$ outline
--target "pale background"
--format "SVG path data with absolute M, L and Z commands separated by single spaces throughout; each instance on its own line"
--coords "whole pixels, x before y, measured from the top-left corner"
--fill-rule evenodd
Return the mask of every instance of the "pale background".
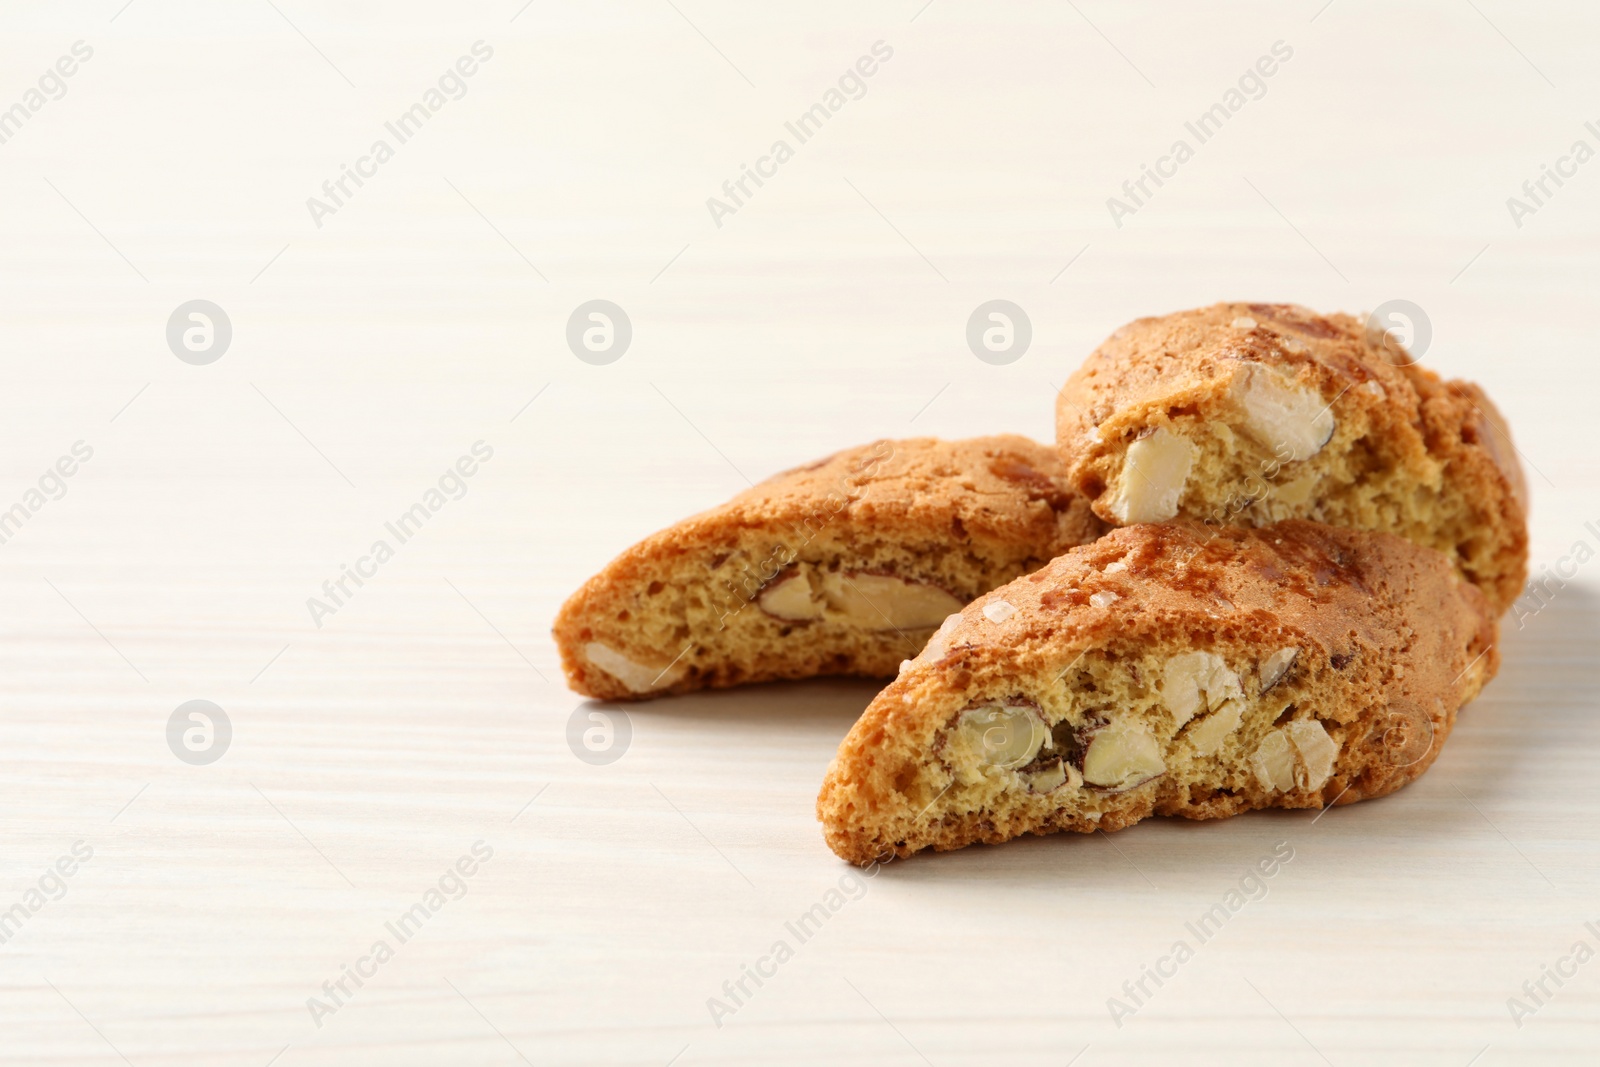
M 631 541 L 779 469 L 879 436 L 1051 433 L 1051 391 L 1101 338 L 1126 319 L 1234 297 L 1357 311 L 1406 298 L 1433 323 L 1428 365 L 1484 383 L 1509 416 L 1530 469 L 1535 564 L 1553 564 L 1600 514 L 1593 416 L 1600 162 L 1591 162 L 1518 229 L 1504 202 L 1599 120 L 1593 7 L 1491 0 L 979 5 L 968 0 L 750 5 L 688 0 L 607 3 L 9 2 L 0 13 L 1 109 L 81 39 L 95 54 L 0 150 L 0 508 L 9 508 L 80 438 L 95 455 L 0 551 L 0 909 L 10 908 L 80 839 L 95 855 L 0 950 L 0 1063 L 60 1065 L 609 1064 L 1433 1064 L 1592 1063 L 1600 1046 L 1600 963 L 1590 963 L 1519 1029 L 1505 1003 L 1600 921 L 1599 561 L 1503 638 L 1504 665 L 1430 774 L 1395 798 L 1327 813 L 1260 814 L 1208 825 L 1155 820 L 1115 837 L 1035 839 L 890 865 L 719 1029 L 705 1004 L 849 870 L 824 848 L 811 808 L 823 767 L 874 686 L 833 681 L 721 693 L 630 707 L 631 747 L 606 767 L 576 759 L 549 624 L 564 595 Z M 495 458 L 321 630 L 304 603 L 481 438 Z M 854 99 L 720 230 L 704 203 L 880 39 L 895 53 Z M 1294 56 L 1145 208 L 1115 228 L 1104 203 L 1280 39 Z M 495 57 L 320 230 L 304 204 L 480 38 Z M 347 1005 L 316 1027 L 305 1004 L 479 838 L 495 856 Z M 1296 858 L 1136 1015 L 1115 1027 L 1105 1004 L 1280 840 Z M 608 367 L 579 362 L 563 341 L 568 314 L 594 297 L 619 302 L 634 323 L 632 348 Z M 1025 307 L 1035 341 L 1013 365 L 982 364 L 964 344 L 967 315 L 993 297 Z M 192 367 L 166 348 L 167 316 L 195 297 L 222 305 L 235 335 L 220 361 Z M 167 749 L 167 717 L 196 697 L 222 705 L 235 734 L 222 760 L 190 767 Z

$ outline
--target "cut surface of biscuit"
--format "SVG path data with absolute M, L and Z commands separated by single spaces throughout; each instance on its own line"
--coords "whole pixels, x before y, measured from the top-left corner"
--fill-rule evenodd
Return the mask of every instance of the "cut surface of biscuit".
M 1067 490 L 1056 452 L 1026 438 L 1008 435 L 949 442 L 930 438 L 878 441 L 778 475 L 719 506 L 651 536 L 621 555 L 566 601 L 553 628 L 570 687 L 601 699 L 632 699 L 742 683 L 832 674 L 887 677 L 920 649 L 934 629 L 971 599 L 1098 535 L 1104 528 L 1081 497 Z
M 1120 525 L 1185 517 L 1212 523 L 1262 525 L 1291 517 L 1393 533 L 1445 553 L 1503 612 L 1520 593 L 1527 574 L 1526 487 L 1511 439 L 1498 412 L 1475 384 L 1447 381 L 1417 365 L 1391 335 L 1373 335 L 1351 315 L 1322 316 L 1292 305 L 1223 304 L 1134 322 L 1116 331 L 1065 384 L 1057 403 L 1058 444 L 1072 480 L 1102 519 Z
M 1462 578 L 1442 555 L 1390 535 L 1291 520 L 1260 529 L 1177 523 L 1122 527 L 981 598 L 946 623 L 859 718 L 828 770 L 816 807 L 828 843 L 841 858 L 859 864 L 1055 831 L 1117 830 L 1156 813 L 1208 820 L 1267 807 L 1310 808 L 1386 795 L 1420 775 L 1435 758 L 1463 706 L 1497 671 L 1496 624 L 1480 591 Z

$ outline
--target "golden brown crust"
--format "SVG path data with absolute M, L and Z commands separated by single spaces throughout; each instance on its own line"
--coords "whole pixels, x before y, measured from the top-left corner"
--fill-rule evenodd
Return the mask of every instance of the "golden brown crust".
M 776 475 L 720 505 L 653 535 L 624 552 L 566 601 L 553 628 L 569 684 L 577 692 L 603 699 L 629 699 L 758 681 L 829 674 L 891 675 L 900 660 L 916 653 L 928 631 L 885 629 L 881 634 L 853 632 L 825 623 L 785 624 L 751 602 L 783 569 L 797 565 L 899 575 L 947 591 L 961 604 L 1103 531 L 1081 498 L 1066 489 L 1056 452 L 1022 436 L 1004 435 L 955 441 L 926 438 L 874 442 Z M 595 664 L 586 651 L 597 643 L 664 675 L 632 686 Z
M 1338 430 L 1325 454 L 1295 463 L 1274 463 L 1255 485 L 1230 473 L 1228 485 L 1189 485 L 1179 509 L 1181 517 L 1258 525 L 1290 516 L 1387 531 L 1446 552 L 1501 613 L 1520 594 L 1527 570 L 1527 488 L 1504 422 L 1478 386 L 1462 381 L 1441 382 L 1436 374 L 1397 357 L 1350 315 L 1323 316 L 1292 305 L 1226 303 L 1130 323 L 1115 332 L 1069 380 L 1057 399 L 1058 444 L 1072 484 L 1092 500 L 1096 514 L 1115 523 L 1112 492 L 1130 442 L 1157 426 L 1192 436 L 1210 420 L 1225 421 L 1242 366 L 1253 363 L 1280 370 L 1295 384 L 1315 391 L 1328 404 Z M 1316 468 L 1307 498 L 1290 500 L 1277 486 Z
M 1461 705 L 1472 699 L 1497 670 L 1496 627 L 1483 595 L 1454 571 L 1442 555 L 1392 536 L 1292 520 L 1258 530 L 1179 523 L 1122 527 L 973 602 L 872 702 L 843 742 L 821 789 L 816 809 L 831 849 L 854 864 L 1059 830 L 1114 830 L 1156 813 L 1211 819 L 1261 807 L 1315 807 L 1385 795 L 1419 776 L 1436 756 Z M 1217 759 L 1193 758 L 1186 773 L 1168 773 L 1124 791 L 1003 792 L 969 800 L 939 753 L 962 710 L 1006 700 L 1041 708 L 1050 722 L 1061 691 L 1078 684 L 1085 656 L 1126 674 L 1130 665 L 1188 650 L 1212 650 L 1237 666 L 1284 647 L 1299 648 L 1292 684 L 1260 684 L 1257 733 L 1296 718 L 1320 724 L 1338 746 L 1338 758 L 1326 780 L 1279 792 Z M 1277 720 L 1266 689 L 1294 699 Z M 1228 759 L 1248 759 L 1243 735 Z

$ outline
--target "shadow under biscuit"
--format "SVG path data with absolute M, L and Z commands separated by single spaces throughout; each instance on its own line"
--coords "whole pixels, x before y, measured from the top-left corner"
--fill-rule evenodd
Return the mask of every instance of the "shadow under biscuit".
M 1566 808 L 1591 809 L 1600 804 L 1600 787 L 1591 770 L 1600 757 L 1600 629 L 1600 591 L 1573 582 L 1537 597 L 1527 594 L 1501 619 L 1501 671 L 1474 702 L 1461 710 L 1453 735 L 1434 772 L 1451 779 L 1479 806 L 1539 795 Z M 1507 811 L 1506 821 L 1525 826 L 1539 814 L 1522 801 L 1520 809 Z
M 661 718 L 734 730 L 757 737 L 765 731 L 788 733 L 796 724 L 827 734 L 835 747 L 887 680 L 829 677 L 790 682 L 770 682 L 713 690 L 705 690 L 635 702 L 587 701 L 590 706 L 624 710 L 637 719 Z
M 749 775 L 779 773 L 787 779 L 799 774 L 811 796 L 840 743 L 881 686 L 879 681 L 847 678 L 823 678 L 794 682 L 771 682 L 661 697 L 644 701 L 578 700 L 566 723 L 566 745 L 579 761 L 595 766 L 617 764 L 625 777 L 640 773 L 700 776 L 711 786 L 748 788 Z M 811 819 L 808 801 L 796 809 L 796 819 Z

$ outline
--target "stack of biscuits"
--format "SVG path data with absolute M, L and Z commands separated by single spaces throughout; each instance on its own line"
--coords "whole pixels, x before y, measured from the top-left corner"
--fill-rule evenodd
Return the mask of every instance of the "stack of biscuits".
M 1055 448 L 1016 436 L 878 441 L 785 472 L 630 548 L 567 600 L 553 628 L 570 686 L 591 698 L 628 700 L 764 681 L 830 675 L 893 677 L 852 727 L 826 774 L 816 808 L 830 848 L 855 864 L 1057 831 L 1116 830 L 1154 814 L 1216 819 L 1255 808 L 1317 808 L 1386 795 L 1422 774 L 1437 756 L 1461 709 L 1498 671 L 1497 620 L 1521 590 L 1527 569 L 1526 489 L 1504 421 L 1478 387 L 1421 369 L 1394 339 L 1347 315 L 1322 316 L 1293 305 L 1223 304 L 1127 324 L 1095 351 L 1058 394 Z

